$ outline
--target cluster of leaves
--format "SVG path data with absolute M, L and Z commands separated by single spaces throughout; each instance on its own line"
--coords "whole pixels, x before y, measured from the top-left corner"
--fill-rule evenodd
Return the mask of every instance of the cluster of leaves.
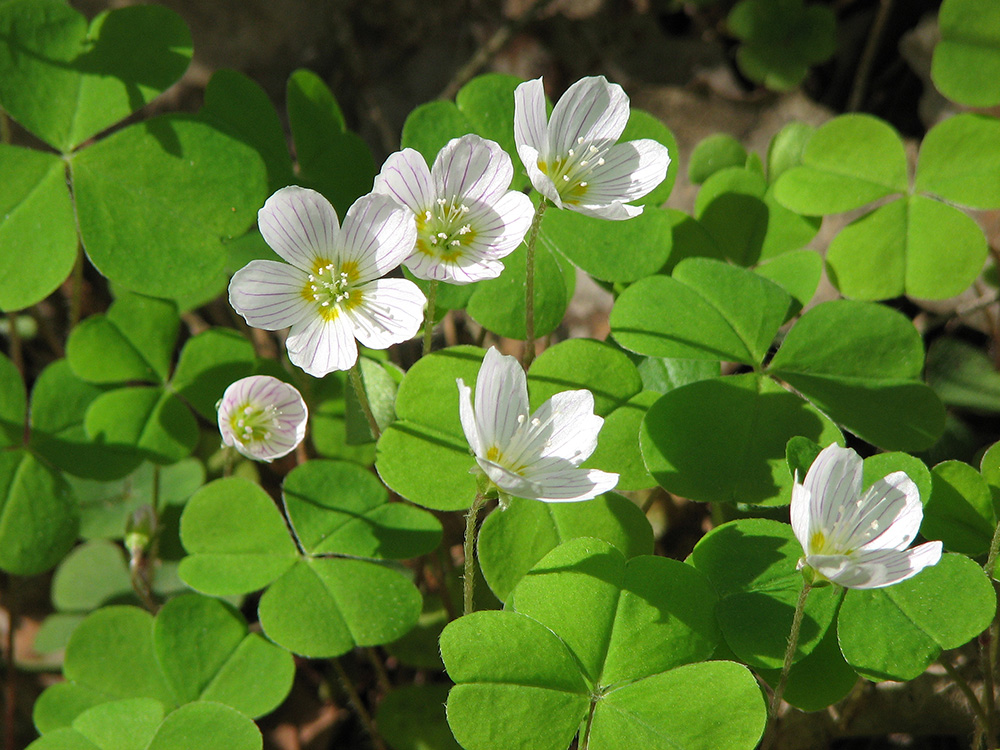
M 882 301 L 899 296 L 940 299 L 963 292 L 981 274 L 988 243 L 967 209 L 1000 209 L 1000 121 L 971 113 L 948 119 L 925 135 L 912 180 L 901 139 L 887 123 L 864 115 L 840 116 L 817 130 L 795 123 L 776 136 L 763 160 L 726 135 L 709 138 L 690 155 L 689 176 L 700 187 L 693 215 L 662 207 L 676 178 L 676 159 L 638 218 L 614 223 L 552 208 L 543 217 L 536 251 L 535 332 L 544 336 L 559 329 L 581 271 L 614 291 L 609 340 L 569 339 L 544 350 L 527 372 L 532 409 L 557 392 L 586 387 L 605 423 L 588 466 L 620 473 L 618 490 L 644 497 L 661 490 L 744 515 L 707 533 L 684 563 L 654 555 L 654 530 L 634 499 L 613 492 L 583 503 L 550 505 L 520 498 L 487 516 L 477 539 L 485 611 L 454 618 L 442 517 L 469 508 L 478 489 L 458 412 L 457 378 L 474 383 L 485 351 L 459 345 L 426 355 L 406 370 L 366 352 L 360 368 L 382 432 L 376 443 L 341 375 L 314 382 L 259 357 L 243 334 L 221 325 L 181 337 L 181 314 L 219 296 L 229 272 L 253 258 L 273 257 L 251 222 L 269 192 L 296 181 L 323 192 L 340 214 L 371 186 L 376 165 L 320 78 L 301 70 L 289 79 L 287 100 L 297 171 L 275 111 L 258 86 L 232 71 L 213 75 L 198 115 L 161 115 L 112 129 L 180 78 L 192 53 L 184 21 L 160 6 L 133 6 L 104 13 L 89 24 L 61 0 L 0 2 L 0 104 L 44 149 L 0 144 L 0 307 L 14 312 L 41 301 L 88 261 L 116 293 L 108 309 L 71 327 L 64 353 L 27 384 L 13 361 L 0 356 L 0 570 L 28 576 L 54 568 L 53 606 L 35 647 L 64 653 L 62 682 L 47 689 L 33 708 L 38 750 L 260 748 L 255 720 L 284 702 L 295 674 L 293 657 L 330 658 L 375 645 L 432 679 L 388 694 L 376 720 L 393 747 L 565 749 L 580 732 L 590 747 L 754 748 L 767 715 L 752 671 L 776 684 L 799 590 L 799 547 L 788 525 L 774 519 L 822 446 L 853 436 L 874 448 L 865 463 L 865 484 L 901 469 L 916 483 L 925 506 L 922 534 L 950 551 L 936 567 L 885 591 L 816 590 L 808 602 L 785 698 L 808 711 L 840 701 L 859 678 L 908 680 L 991 625 L 997 610 L 992 580 L 982 568 L 1000 518 L 1000 446 L 985 451 L 978 468 L 953 459 L 932 466 L 907 453 L 941 445 L 947 405 L 1000 412 L 998 377 L 978 348 L 941 338 L 928 355 L 912 321 Z M 309 402 L 312 459 L 261 474 L 246 461 L 230 467 L 218 449 L 214 406 L 229 383 L 255 372 L 296 382 Z M 745 72 L 777 88 L 791 87 L 823 55 L 832 20 L 799 2 L 744 0 L 729 17 Z M 409 114 L 401 140 L 431 161 L 450 139 L 471 132 L 497 141 L 518 163 L 512 128 L 516 78 L 488 74 Z M 945 0 L 934 77 L 946 94 L 975 105 L 1000 98 L 987 73 L 999 58 L 994 11 L 973 0 Z M 439 310 L 460 310 L 497 337 L 524 338 L 526 247 L 520 247 L 494 280 L 438 289 Z M 866 209 L 836 235 L 826 257 L 827 276 L 845 298 L 812 305 L 825 265 L 811 243 L 826 215 Z M 674 135 L 650 114 L 633 109 L 623 139 L 653 138 L 677 153 Z M 986 77 L 971 95 L 961 81 L 974 68 Z M 776 38 L 795 40 L 794 51 L 774 53 Z M 969 31 L 976 9 L 993 19 Z

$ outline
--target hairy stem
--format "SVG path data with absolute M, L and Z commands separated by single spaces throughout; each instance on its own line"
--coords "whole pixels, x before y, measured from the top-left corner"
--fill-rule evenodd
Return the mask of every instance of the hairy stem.
M 880 0 L 880 2 L 856 71 L 849 99 L 846 108 L 847 112 L 855 112 L 861 108 L 867 91 L 870 74 L 883 32 L 891 12 L 893 0 Z
M 939 660 L 946 672 L 965 697 L 976 717 L 981 727 L 985 728 L 987 721 L 986 714 L 981 703 L 968 683 L 959 673 L 946 657 L 942 655 Z
M 437 290 L 439 281 L 435 280 L 431 280 L 428 287 L 427 302 L 425 312 L 422 356 L 426 356 L 431 352 L 436 303 Z
M 393 690 L 393 686 L 390 678 L 379 652 L 373 647 L 366 647 L 365 652 L 374 668 L 379 686 L 383 694 L 387 694 Z
M 464 542 L 464 568 L 463 587 L 464 599 L 463 614 L 467 615 L 474 611 L 475 560 L 474 553 L 476 525 L 479 512 L 485 502 L 485 495 L 480 491 L 476 497 L 466 516 L 466 526 Z
M 526 335 L 523 356 L 523 365 L 526 370 L 534 358 L 535 350 L 534 292 L 535 251 L 535 247 L 542 217 L 548 204 L 547 200 L 542 196 L 536 209 L 529 232 L 526 254 L 525 301 L 526 309 Z
M 355 362 L 350 371 L 351 382 L 360 405 L 369 425 L 372 434 L 375 440 L 379 439 L 381 432 L 370 405 L 365 389 L 360 370 L 360 359 Z
M 348 696 L 353 708 L 364 726 L 372 741 L 375 750 L 386 750 L 385 744 L 375 727 L 371 716 L 365 707 L 357 690 L 338 658 L 332 660 L 342 685 Z
M 774 734 L 776 715 L 785 691 L 789 674 L 798 644 L 807 596 L 812 587 L 811 583 L 804 581 L 796 605 L 780 677 L 771 699 L 769 706 L 767 725 L 761 747 L 765 749 L 770 747 L 774 740 Z

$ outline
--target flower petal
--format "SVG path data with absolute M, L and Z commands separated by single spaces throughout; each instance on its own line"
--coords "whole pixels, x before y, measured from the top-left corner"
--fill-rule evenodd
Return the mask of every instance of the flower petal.
M 585 215 L 607 220 L 627 220 L 639 215 L 643 212 L 644 206 L 634 206 L 616 200 L 606 204 L 567 203 L 564 207 Z
M 417 233 L 414 214 L 387 195 L 373 193 L 360 197 L 348 210 L 344 218 L 339 263 L 357 263 L 357 276 L 354 283 L 363 283 L 380 277 L 400 265 L 405 258 L 411 254 L 416 243 Z
M 538 78 L 523 83 L 517 86 L 514 93 L 514 137 L 518 152 L 530 174 L 533 165 L 537 169 L 538 154 L 548 157 L 548 129 L 544 89 L 542 79 Z M 520 148 L 526 145 L 535 151 L 535 157 L 529 164 Z
M 474 454 L 478 456 L 484 456 L 486 451 L 480 438 L 471 396 L 472 392 L 471 388 L 464 383 L 463 379 L 459 378 L 456 382 L 459 390 L 459 414 L 464 433 Z
M 885 549 L 868 551 L 852 555 L 806 556 L 806 562 L 829 580 L 847 588 L 870 589 L 893 585 L 912 577 L 926 567 L 936 564 L 940 559 L 942 552 L 942 543 L 936 540 L 908 550 Z
M 496 143 L 472 133 L 450 141 L 439 153 L 431 170 L 431 174 L 437 195 L 447 201 L 457 197 L 461 202 L 480 201 L 489 204 L 499 199 L 509 187 L 514 174 L 510 156 Z
M 486 353 L 477 378 L 475 400 L 475 411 L 479 434 L 485 448 L 496 446 L 503 451 L 530 411 L 525 373 L 515 357 L 503 355 L 492 346 Z
M 537 419 L 542 424 L 547 426 L 544 445 L 539 454 L 542 458 L 554 457 L 565 459 L 577 466 L 588 458 L 596 448 L 600 431 L 604 422 L 603 418 L 594 414 L 594 398 L 589 390 L 583 389 L 556 393 L 533 414 L 532 423 Z
M 350 320 L 354 336 L 366 346 L 373 349 L 385 349 L 392 345 L 409 339 L 416 335 L 423 321 L 423 311 L 427 300 L 416 284 L 409 280 L 393 278 L 382 278 L 356 288 L 351 294 L 361 294 L 361 302 L 357 306 L 344 309 L 342 316 Z
M 873 538 L 851 547 L 861 550 L 890 549 L 904 550 L 916 537 L 922 521 L 923 510 L 917 485 L 902 471 L 893 473 L 874 483 L 868 490 L 863 499 L 863 506 L 870 509 L 866 514 L 860 525 L 865 529 L 871 529 Z M 872 529 L 872 523 L 878 524 Z
M 253 327 L 268 330 L 277 330 L 294 325 L 312 314 L 315 308 L 313 303 L 303 297 L 303 291 L 308 281 L 307 274 L 294 266 L 274 261 L 254 260 L 234 274 L 229 285 L 229 300 L 232 307 Z
M 495 484 L 509 494 L 519 497 L 529 498 L 549 502 L 569 502 L 586 500 L 613 489 L 617 484 L 620 475 L 592 469 L 580 469 L 573 466 L 569 461 L 558 459 L 561 465 L 548 467 L 545 471 L 537 472 L 530 471 L 520 475 L 492 462 L 477 458 L 477 462 Z
M 620 85 L 609 83 L 604 76 L 582 78 L 567 89 L 554 107 L 549 125 L 549 136 L 550 154 L 564 154 L 581 143 L 605 140 L 616 141 L 622 134 L 629 118 L 629 99 Z
M 646 195 L 658 186 L 665 177 L 670 161 L 666 147 L 650 138 L 613 145 L 608 151 L 603 165 L 596 166 L 588 177 L 588 184 L 585 195 L 579 201 L 579 206 L 593 208 L 614 203 L 633 201 Z
M 539 167 L 540 152 L 532 146 L 526 145 L 517 145 L 518 153 L 534 188 L 560 208 L 564 206 L 554 183 Z
M 335 370 L 349 370 L 357 360 L 358 352 L 351 323 L 342 313 L 329 321 L 318 315 L 302 324 L 293 327 L 286 341 L 290 361 L 314 377 L 322 377 Z
M 430 171 L 423 156 L 414 149 L 407 148 L 392 154 L 387 158 L 374 182 L 373 192 L 392 196 L 400 203 L 415 213 L 421 214 L 433 205 L 436 197 Z
M 297 186 L 290 186 L 280 189 L 270 196 L 258 213 L 258 225 L 263 238 L 276 253 L 293 265 L 310 273 L 318 258 L 331 259 L 340 229 L 336 212 L 330 203 L 319 192 Z
M 457 285 L 463 285 L 497 277 L 502 273 L 504 266 L 500 261 L 494 260 L 491 253 L 484 253 L 479 247 L 471 246 L 464 250 L 461 256 L 453 260 L 446 260 L 417 252 L 406 259 L 405 266 L 419 279 L 443 281 Z
M 855 512 L 862 485 L 862 460 L 855 451 L 831 444 L 818 455 L 808 471 L 803 485 L 809 499 L 809 540 L 818 530 L 828 536 L 841 516 Z M 804 547 L 807 554 L 813 552 L 807 543 Z
M 308 415 L 308 409 L 298 390 L 290 385 L 270 376 L 252 376 L 233 382 L 225 391 L 219 405 L 218 424 L 224 444 L 235 447 L 238 452 L 256 460 L 270 461 L 290 453 L 304 438 Z M 233 431 L 234 422 L 243 417 L 246 409 L 261 411 L 269 407 L 273 409 L 272 421 L 265 437 L 255 436 L 249 440 Z

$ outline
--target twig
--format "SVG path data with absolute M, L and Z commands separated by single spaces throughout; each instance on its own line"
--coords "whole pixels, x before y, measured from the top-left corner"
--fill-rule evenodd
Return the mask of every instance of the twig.
M 868 82 L 871 70 L 884 28 L 891 13 L 893 0 L 881 0 L 856 70 L 851 92 L 846 108 L 847 112 L 855 112 L 860 108 L 867 92 Z

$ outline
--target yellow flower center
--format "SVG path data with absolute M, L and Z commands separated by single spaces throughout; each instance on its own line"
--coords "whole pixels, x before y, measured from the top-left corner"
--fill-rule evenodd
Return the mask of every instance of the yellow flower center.
M 263 406 L 247 401 L 233 410 L 230 417 L 230 425 L 235 439 L 244 446 L 256 442 L 267 440 L 273 430 L 277 429 L 280 413 L 272 403 Z
M 586 196 L 590 178 L 594 169 L 605 164 L 605 157 L 611 144 L 585 144 L 581 136 L 577 141 L 577 146 L 568 150 L 566 154 L 556 156 L 551 162 L 538 161 L 538 168 L 552 180 L 562 201 L 572 205 L 579 204 Z
M 456 196 L 449 201 L 442 198 L 437 199 L 434 208 L 416 216 L 418 235 L 416 249 L 423 254 L 445 261 L 454 261 L 461 257 L 466 249 L 476 237 L 476 232 L 466 220 L 466 216 L 471 210 Z
M 362 304 L 362 292 L 356 286 L 359 276 L 357 264 L 353 262 L 344 262 L 339 268 L 331 261 L 322 257 L 315 261 L 312 273 L 309 274 L 301 293 L 304 299 L 316 304 L 318 312 L 327 321 L 335 319 L 340 313 L 342 308 L 350 309 Z

